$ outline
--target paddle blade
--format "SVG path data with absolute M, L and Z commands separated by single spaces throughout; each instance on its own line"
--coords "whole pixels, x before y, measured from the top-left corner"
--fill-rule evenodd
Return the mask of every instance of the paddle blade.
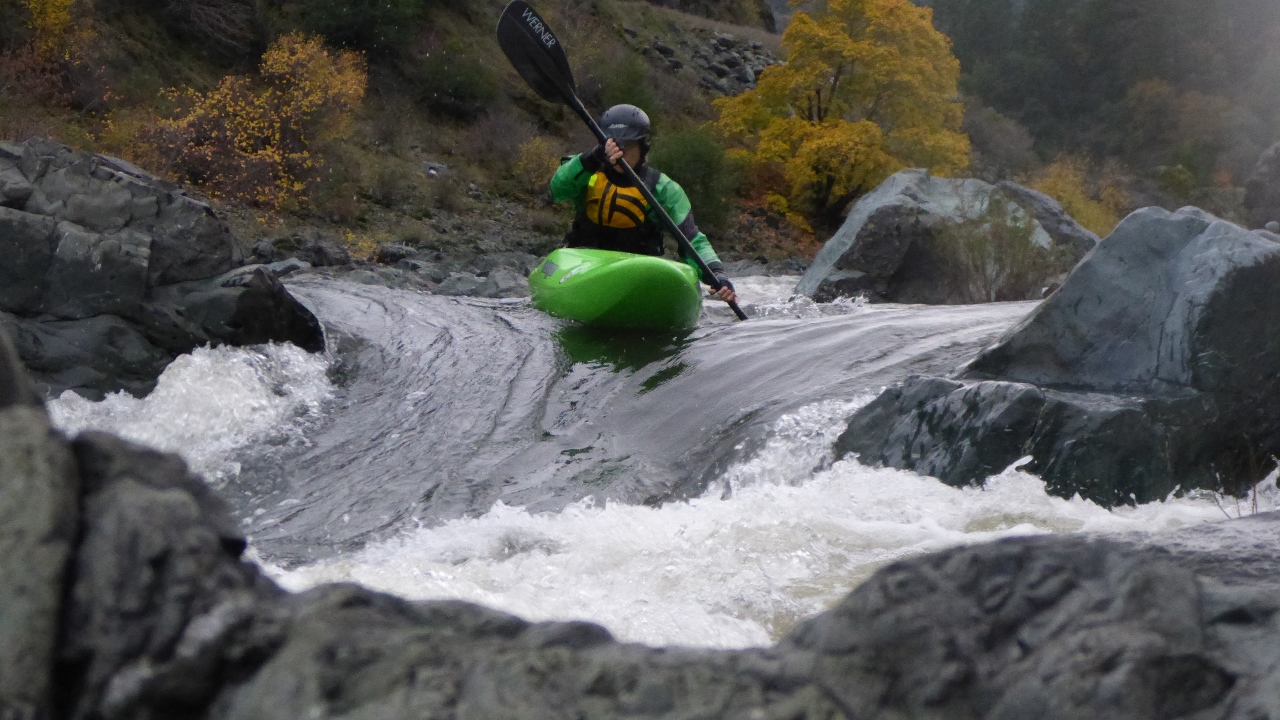
M 575 94 L 575 85 L 567 56 L 558 39 L 538 13 L 523 0 L 513 0 L 504 11 L 497 26 L 497 36 L 500 47 L 523 79 L 544 100 L 557 103 L 568 103 Z

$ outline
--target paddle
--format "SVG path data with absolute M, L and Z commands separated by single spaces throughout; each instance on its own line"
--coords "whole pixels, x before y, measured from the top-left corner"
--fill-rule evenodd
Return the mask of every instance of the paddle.
M 576 95 L 576 87 L 566 53 L 558 39 L 538 13 L 523 0 L 513 0 L 504 11 L 497 26 L 497 36 L 500 47 L 520 75 L 533 90 L 546 101 L 568 105 L 588 126 L 601 145 L 605 144 L 608 138 Z M 683 254 L 694 259 L 703 277 L 711 279 L 711 287 L 718 291 L 723 285 L 694 249 L 689 240 L 626 161 L 618 161 L 630 181 L 640 190 L 651 207 L 655 210 L 663 224 L 676 240 Z M 740 320 L 748 319 L 735 301 L 728 305 Z

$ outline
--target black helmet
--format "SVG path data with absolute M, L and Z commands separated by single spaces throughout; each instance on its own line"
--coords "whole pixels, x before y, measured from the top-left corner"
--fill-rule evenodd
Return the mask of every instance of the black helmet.
M 607 109 L 600 119 L 600 124 L 606 136 L 615 140 L 620 144 L 639 141 L 643 145 L 647 145 L 647 141 L 651 128 L 651 124 L 649 118 L 645 112 L 636 106 L 627 104 L 620 104 Z

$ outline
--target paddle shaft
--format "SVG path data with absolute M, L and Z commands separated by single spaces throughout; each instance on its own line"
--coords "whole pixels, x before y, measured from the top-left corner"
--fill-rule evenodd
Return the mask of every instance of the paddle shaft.
M 674 237 L 682 253 L 694 260 L 702 276 L 710 279 L 709 285 L 718 292 L 723 286 L 719 279 L 693 247 L 690 241 L 634 170 L 625 159 L 619 158 L 617 164 L 621 166 L 628 179 L 639 189 L 652 209 L 657 213 L 664 226 Z M 573 92 L 566 89 L 566 102 L 586 123 L 601 145 L 605 144 L 608 138 L 593 117 Z M 734 300 L 727 303 L 739 320 L 747 320 L 747 316 Z

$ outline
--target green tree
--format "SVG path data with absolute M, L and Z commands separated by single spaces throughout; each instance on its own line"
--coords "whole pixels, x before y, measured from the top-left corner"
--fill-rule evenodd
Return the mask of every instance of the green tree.
M 668 175 L 684 188 L 696 213 L 698 223 L 706 229 L 723 230 L 728 214 L 727 197 L 738 180 L 738 174 L 722 148 L 706 130 L 692 129 L 660 137 L 650 157 L 651 164 Z

